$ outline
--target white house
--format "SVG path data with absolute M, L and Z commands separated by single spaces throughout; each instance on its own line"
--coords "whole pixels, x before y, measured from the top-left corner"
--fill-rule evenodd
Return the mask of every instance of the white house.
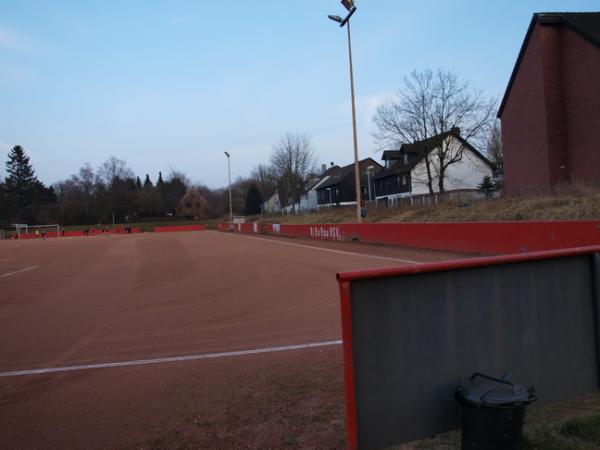
M 266 198 L 268 199 L 264 201 L 262 205 L 262 213 L 268 214 L 273 213 L 277 213 L 281 212 L 281 206 L 279 194 L 276 188 L 272 195 L 271 195 Z
M 444 191 L 449 192 L 460 190 L 476 190 L 485 176 L 494 177 L 494 165 L 483 155 L 464 139 L 460 135 L 460 131 L 457 127 L 452 130 L 412 144 L 404 144 L 397 150 L 384 152 L 382 158 L 385 162 L 385 168 L 374 177 L 375 198 L 393 203 L 400 198 L 430 194 L 428 183 L 429 178 L 425 156 L 428 156 L 433 192 L 439 192 L 439 181 L 440 177 L 439 160 L 435 152 L 443 151 L 448 155 L 446 161 L 451 158 L 454 162 L 445 168 L 443 179 Z

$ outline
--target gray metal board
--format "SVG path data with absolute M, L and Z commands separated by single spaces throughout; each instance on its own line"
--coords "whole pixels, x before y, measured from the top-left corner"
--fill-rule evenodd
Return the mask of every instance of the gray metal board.
M 411 275 L 353 281 L 351 287 L 352 331 L 358 442 L 360 448 L 381 448 L 454 428 L 459 424 L 453 393 L 459 380 L 477 371 L 498 375 L 510 370 L 519 383 L 537 386 L 541 403 L 569 398 L 598 389 L 598 373 L 591 254 L 561 258 Z

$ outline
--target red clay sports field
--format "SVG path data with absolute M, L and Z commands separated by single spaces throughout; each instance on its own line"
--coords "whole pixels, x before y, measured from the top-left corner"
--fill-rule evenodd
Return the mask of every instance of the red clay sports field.
M 344 446 L 344 423 L 341 336 L 339 297 L 336 272 L 455 259 L 466 255 L 449 252 L 200 231 L 196 232 L 137 234 L 0 242 L 0 434 L 3 448 L 25 449 L 30 448 L 332 448 Z

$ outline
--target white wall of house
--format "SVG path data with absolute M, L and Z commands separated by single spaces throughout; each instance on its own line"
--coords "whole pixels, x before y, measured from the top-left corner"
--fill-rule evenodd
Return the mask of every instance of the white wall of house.
M 446 191 L 450 191 L 460 189 L 477 189 L 478 184 L 480 184 L 484 176 L 492 176 L 492 169 L 482 160 L 467 148 L 464 148 L 461 160 L 447 167 L 444 177 L 444 187 Z M 427 184 L 427 174 L 425 162 L 421 161 L 418 165 L 414 167 L 411 173 L 412 189 L 412 195 L 428 194 L 429 190 Z M 435 169 L 435 165 L 432 165 L 433 185 L 434 192 L 439 192 L 438 183 L 439 178 Z M 449 143 L 454 149 L 458 149 L 460 142 L 453 138 L 451 138 Z M 435 149 L 431 155 L 434 158 Z
M 268 200 L 263 203 L 263 213 L 276 213 L 281 211 L 281 208 L 279 198 L 277 190 Z

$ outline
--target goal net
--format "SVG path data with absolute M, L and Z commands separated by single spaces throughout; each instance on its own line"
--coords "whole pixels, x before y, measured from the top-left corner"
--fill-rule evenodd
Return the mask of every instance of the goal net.
M 39 225 L 17 224 L 12 224 L 4 229 L 5 239 L 26 239 L 52 237 L 61 237 L 61 232 L 60 225 L 56 224 Z

